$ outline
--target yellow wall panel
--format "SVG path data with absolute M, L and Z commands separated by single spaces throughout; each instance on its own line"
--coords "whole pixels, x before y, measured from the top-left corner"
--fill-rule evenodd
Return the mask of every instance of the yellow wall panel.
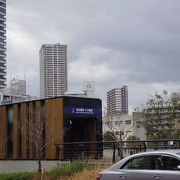
M 63 98 L 57 98 L 59 99 L 55 99 L 56 103 L 57 114 L 56 119 L 56 130 L 55 128 L 56 132 L 54 133 L 58 135 L 58 137 L 55 141 L 55 143 L 64 142 L 64 119 L 63 114 L 64 116 L 63 108 L 64 110 L 63 105 L 64 107 L 63 102 Z M 55 146 L 54 148 L 54 158 L 56 158 L 56 154 L 59 152 L 56 152 Z M 63 146 L 60 147 L 63 149 Z M 63 154 L 62 152 L 61 150 L 61 154 Z M 61 158 L 63 158 L 62 156 Z
M 46 105 L 46 109 L 45 128 L 45 141 L 46 145 L 45 152 L 45 158 L 50 159 L 55 159 L 56 157 L 56 148 L 55 144 L 59 142 L 63 142 L 64 138 L 64 131 L 63 112 L 63 99 L 61 98 L 56 98 L 58 99 L 54 99 L 46 100 L 45 107 Z

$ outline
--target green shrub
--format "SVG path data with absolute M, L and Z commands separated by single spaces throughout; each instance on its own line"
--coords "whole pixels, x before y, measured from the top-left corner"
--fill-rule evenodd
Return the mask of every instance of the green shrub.
M 130 142 L 126 142 L 127 147 L 130 148 L 139 148 L 140 146 L 140 142 Z M 141 140 L 137 137 L 135 136 L 134 136 L 129 136 L 127 139 L 127 141 Z
M 4 174 L 0 174 L 0 180 L 29 180 L 32 176 L 33 178 L 34 173 L 30 172 L 23 172 L 19 173 L 12 173 Z

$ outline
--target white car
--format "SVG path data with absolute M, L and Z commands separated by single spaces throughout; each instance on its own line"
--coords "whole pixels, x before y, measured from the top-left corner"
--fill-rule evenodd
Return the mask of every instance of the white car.
M 160 150 L 148 152 L 141 153 L 130 156 L 127 157 L 117 163 L 111 167 L 101 172 L 97 175 L 97 180 L 180 180 L 180 149 L 175 149 L 177 150 Z

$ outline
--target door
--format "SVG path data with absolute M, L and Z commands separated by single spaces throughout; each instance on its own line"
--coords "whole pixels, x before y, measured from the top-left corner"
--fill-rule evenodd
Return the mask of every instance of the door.
M 157 179 L 164 180 L 180 180 L 180 172 L 177 168 L 178 165 L 180 165 L 180 160 L 175 157 L 171 156 L 163 155 L 161 156 L 156 156 L 155 159 L 155 168 L 156 176 L 160 176 L 159 177 L 159 178 L 157 177 Z
M 125 179 L 126 180 L 180 180 L 180 172 L 177 168 L 178 165 L 180 165 L 180 160 L 177 158 L 171 156 L 155 155 L 151 155 L 147 156 L 142 156 L 131 159 L 124 164 L 119 170 L 120 173 L 123 173 L 119 175 L 119 180 Z
M 119 180 L 125 179 L 130 180 L 152 180 L 154 179 L 153 172 L 153 160 L 152 156 L 141 156 L 139 157 L 138 157 L 131 159 L 124 164 L 119 171 L 124 174 L 122 176 L 120 173 Z
M 72 119 L 72 141 L 75 142 L 82 142 L 80 143 L 76 144 L 72 147 L 74 147 L 74 152 L 75 156 L 83 158 L 86 157 L 88 158 L 89 157 L 95 158 L 97 153 L 96 152 L 96 144 L 92 144 L 84 143 L 83 142 L 89 142 L 96 141 L 96 119 L 94 118 L 76 118 Z

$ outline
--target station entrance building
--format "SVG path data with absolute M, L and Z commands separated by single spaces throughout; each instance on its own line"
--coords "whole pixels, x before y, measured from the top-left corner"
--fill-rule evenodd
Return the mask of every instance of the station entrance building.
M 102 141 L 102 104 L 100 99 L 89 98 L 71 97 L 57 97 L 55 98 L 43 99 L 18 103 L 3 105 L 0 106 L 0 159 L 37 159 L 41 155 L 41 159 L 54 159 L 61 158 L 65 157 L 68 152 L 64 144 L 61 148 L 63 149 L 63 155 L 61 152 L 61 157 L 57 156 L 58 152 L 57 153 L 56 143 L 83 142 Z

